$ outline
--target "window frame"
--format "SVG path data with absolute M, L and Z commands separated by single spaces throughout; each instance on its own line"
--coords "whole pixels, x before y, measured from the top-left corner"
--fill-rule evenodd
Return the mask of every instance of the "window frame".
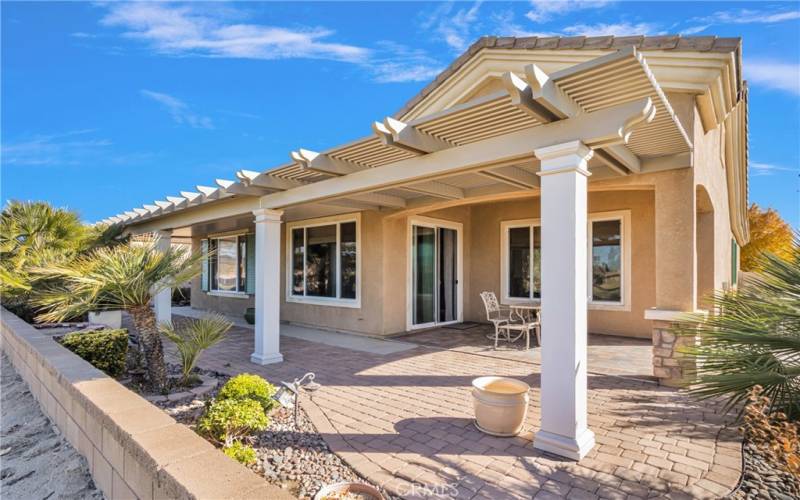
M 631 311 L 631 283 L 632 277 L 631 254 L 631 237 L 630 210 L 601 212 L 589 214 L 587 233 L 587 296 L 590 309 L 616 311 Z M 592 272 L 593 260 L 592 256 L 593 242 L 593 222 L 620 221 L 620 269 L 622 274 L 620 282 L 620 301 L 602 301 L 593 299 Z
M 247 293 L 247 276 L 241 276 L 239 272 L 244 261 L 244 267 L 246 273 L 246 262 L 247 256 L 245 255 L 243 260 L 240 252 L 243 243 L 245 248 L 248 234 L 252 234 L 252 232 L 246 231 L 235 231 L 237 232 L 210 234 L 205 238 L 208 242 L 208 251 L 211 252 L 212 245 L 210 240 L 217 240 L 216 249 L 220 247 L 218 241 L 221 239 L 236 237 L 236 291 L 221 290 L 213 288 L 216 281 L 215 275 L 218 270 L 217 254 L 213 255 L 214 263 L 209 262 L 208 271 L 208 289 L 207 294 L 213 296 L 241 298 L 248 298 L 251 294 Z
M 285 244 L 286 248 L 285 269 L 286 276 L 285 297 L 285 302 L 311 304 L 325 306 L 351 308 L 361 308 L 361 218 L 360 213 L 354 213 L 293 222 L 285 224 Z M 306 238 L 306 230 L 309 228 L 329 225 L 336 225 L 336 297 L 330 297 L 310 296 L 306 295 L 306 272 L 305 268 L 306 256 L 306 244 L 303 245 L 303 295 L 293 295 L 293 230 L 298 229 L 303 229 L 304 243 Z M 355 222 L 356 255 L 355 298 L 342 298 L 341 267 L 341 224 L 350 223 Z
M 534 230 L 535 227 L 541 227 L 540 219 L 519 219 L 521 220 L 501 221 L 501 299 L 501 303 L 506 305 L 521 304 L 539 304 L 541 299 L 532 296 L 534 292 L 533 287 L 534 280 L 533 275 L 534 268 L 533 264 Z M 511 297 L 509 292 L 510 284 L 509 276 L 510 256 L 510 240 L 509 236 L 510 230 L 516 228 L 529 228 L 529 243 L 530 255 L 531 289 L 529 298 Z
M 586 267 L 587 285 L 587 302 L 589 310 L 626 311 L 631 311 L 631 288 L 632 277 L 631 254 L 631 233 L 630 210 L 611 211 L 590 213 L 587 217 L 587 263 Z M 592 300 L 592 237 L 593 223 L 608 220 L 620 220 L 621 235 L 621 301 L 617 302 L 601 301 Z M 526 304 L 541 304 L 541 298 L 527 298 L 511 297 L 509 293 L 510 282 L 509 277 L 509 230 L 513 228 L 526 227 L 530 228 L 531 259 L 533 259 L 533 249 L 534 227 L 539 227 L 541 232 L 541 219 L 537 218 L 522 219 L 501 221 L 500 228 L 500 251 L 501 263 L 500 270 L 501 304 L 505 305 Z M 531 274 L 535 268 L 531 262 Z M 535 282 L 531 275 L 531 283 Z M 531 295 L 535 292 L 531 288 Z

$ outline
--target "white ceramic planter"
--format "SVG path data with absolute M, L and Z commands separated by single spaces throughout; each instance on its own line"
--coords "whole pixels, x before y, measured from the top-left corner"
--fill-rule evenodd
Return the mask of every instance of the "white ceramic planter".
M 529 402 L 529 385 L 519 380 L 504 377 L 488 376 L 473 380 L 473 398 L 476 423 L 476 427 L 483 432 L 496 436 L 515 436 L 521 432 L 524 424 Z
M 109 311 L 105 311 L 89 312 L 88 317 L 89 322 L 95 324 L 101 324 L 113 329 L 117 329 L 121 328 L 122 320 L 122 310 L 111 310 Z

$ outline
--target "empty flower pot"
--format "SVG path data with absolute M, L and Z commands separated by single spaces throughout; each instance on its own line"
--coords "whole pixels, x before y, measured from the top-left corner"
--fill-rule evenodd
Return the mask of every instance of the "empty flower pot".
M 122 310 L 106 310 L 104 311 L 93 311 L 88 313 L 88 322 L 94 324 L 101 324 L 112 329 L 117 329 L 121 328 L 122 320 Z
M 515 436 L 521 432 L 526 418 L 529 400 L 529 385 L 522 381 L 510 378 L 493 376 L 487 376 L 473 380 L 473 397 L 476 425 L 478 429 L 490 435 L 506 437 Z

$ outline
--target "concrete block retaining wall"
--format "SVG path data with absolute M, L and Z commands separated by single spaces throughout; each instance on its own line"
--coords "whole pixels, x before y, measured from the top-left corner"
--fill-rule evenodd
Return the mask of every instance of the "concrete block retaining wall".
M 221 451 L 159 409 L 5 309 L 0 307 L 0 345 L 26 383 L 46 414 L 56 425 L 75 449 L 87 459 L 94 481 L 108 499 L 210 498 L 217 499 L 251 498 L 292 499 L 287 492 L 270 484 L 248 469 L 224 455 Z

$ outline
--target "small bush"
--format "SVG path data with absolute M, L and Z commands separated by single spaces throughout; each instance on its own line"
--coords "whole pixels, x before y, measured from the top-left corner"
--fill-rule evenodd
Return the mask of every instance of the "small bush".
M 217 396 L 217 400 L 228 400 L 226 399 L 241 400 L 249 399 L 259 403 L 265 412 L 269 413 L 272 408 L 277 404 L 272 398 L 276 391 L 275 387 L 263 378 L 257 375 L 244 373 L 236 376 L 227 381 L 220 390 Z
M 251 399 L 226 399 L 222 400 L 217 399 L 208 409 L 198 423 L 198 429 L 204 434 L 226 446 L 231 446 L 234 441 L 240 440 L 257 431 L 263 431 L 268 426 L 269 420 L 261 404 Z
M 233 441 L 229 446 L 224 447 L 223 452 L 230 457 L 245 465 L 250 465 L 256 462 L 257 457 L 256 452 L 251 446 L 244 444 L 239 441 Z
M 123 373 L 125 369 L 128 344 L 128 335 L 125 329 L 103 330 L 89 332 L 75 332 L 65 335 L 61 341 L 64 346 L 97 368 L 112 376 L 117 376 Z

